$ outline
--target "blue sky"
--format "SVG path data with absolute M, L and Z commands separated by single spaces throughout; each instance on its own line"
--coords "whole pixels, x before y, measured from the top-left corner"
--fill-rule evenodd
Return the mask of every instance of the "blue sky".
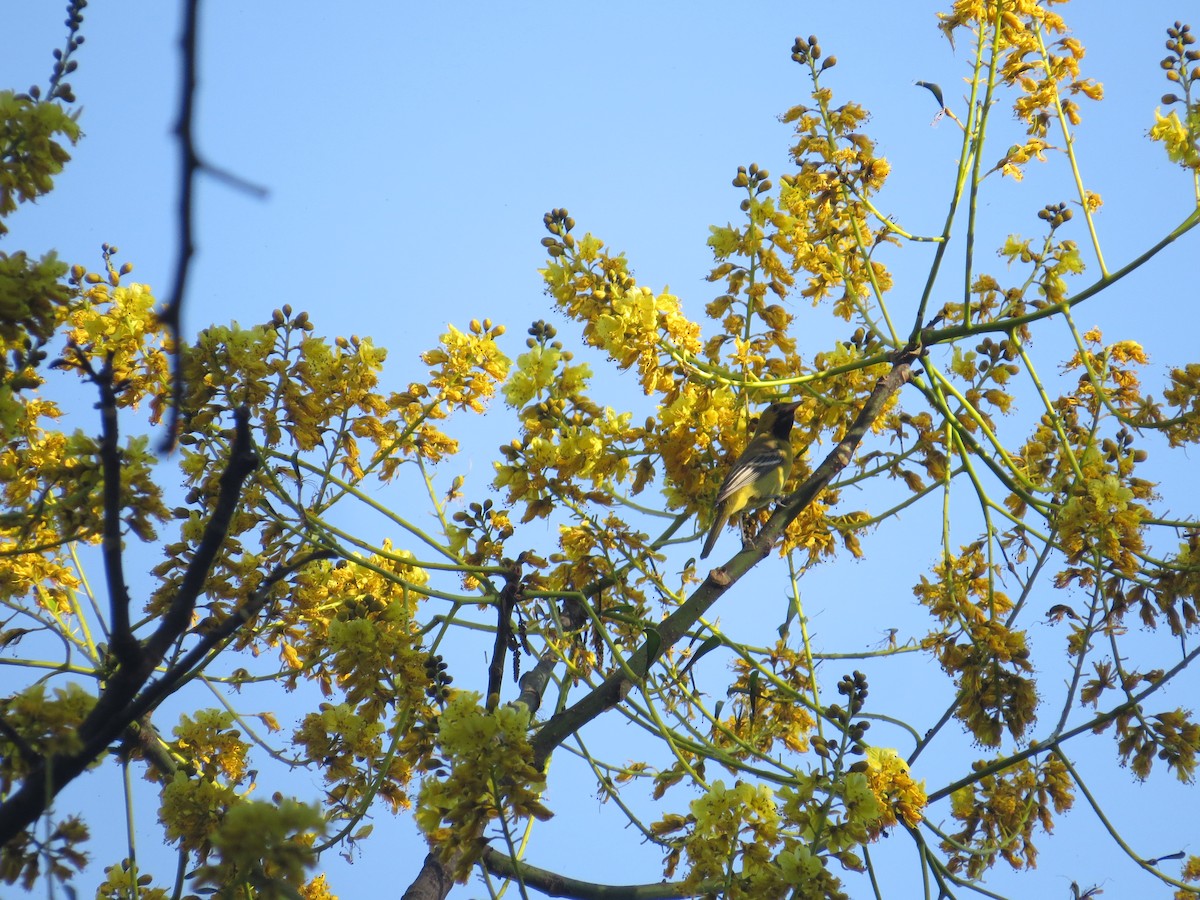
M 961 112 L 968 48 L 952 49 L 937 31 L 934 5 L 892 2 L 716 4 L 401 4 L 364 1 L 341 13 L 332 4 L 213 2 L 204 4 L 197 135 L 203 158 L 269 190 L 264 202 L 204 178 L 199 191 L 198 249 L 185 316 L 188 333 L 212 322 L 258 323 L 284 302 L 309 311 L 319 332 L 366 334 L 390 349 L 389 388 L 422 376 L 416 354 L 433 344 L 446 325 L 486 316 L 509 325 L 509 354 L 516 357 L 531 319 L 556 319 L 542 290 L 542 213 L 565 205 L 579 224 L 628 254 L 637 279 L 657 290 L 668 284 L 697 318 L 710 297 L 708 226 L 737 219 L 739 195 L 728 184 L 738 165 L 758 164 L 785 173 L 790 131 L 776 117 L 807 97 L 807 81 L 788 55 L 795 35 L 815 33 L 839 62 L 826 85 L 873 112 L 867 129 L 894 170 L 881 202 L 915 233 L 940 229 L 960 134 L 913 81 L 939 82 L 951 107 Z M 139 279 L 163 291 L 174 261 L 176 5 L 131 0 L 88 7 L 75 85 L 86 135 L 53 195 L 15 215 L 5 249 L 48 250 L 97 268 L 101 242 L 117 243 Z M 1106 199 L 1098 220 L 1111 268 L 1119 267 L 1191 208 L 1189 181 L 1144 137 L 1166 84 L 1158 67 L 1166 26 L 1187 11 L 1153 0 L 1132 6 L 1083 2 L 1063 12 L 1089 51 L 1084 68 L 1106 84 L 1107 100 L 1086 106 L 1078 146 L 1088 184 Z M 829 651 L 876 645 L 890 626 L 922 634 L 909 587 L 929 561 L 915 511 L 903 527 L 868 539 L 868 558 L 806 581 L 806 603 L 818 640 Z M 1146 343 L 1155 373 L 1195 358 L 1194 321 L 1188 263 L 1195 255 L 1195 234 L 1079 312 L 1080 324 Z M 555 759 L 550 802 L 560 818 L 545 828 L 530 859 L 584 878 L 621 882 L 655 879 L 656 853 L 614 857 L 603 848 L 632 841 L 594 799 L 594 787 L 569 759 Z M 1132 865 L 1108 852 L 1081 804 L 1042 845 L 1041 867 L 1028 883 L 997 876 L 996 889 L 1067 897 L 1070 880 L 1102 884 L 1110 897 L 1130 896 L 1139 883 Z M 1142 786 L 1114 767 L 1111 742 L 1101 739 L 1079 758 L 1144 855 L 1200 850 L 1200 833 L 1181 834 L 1179 819 L 1146 811 L 1187 798 L 1163 771 Z M 978 253 L 986 259 L 1009 231 L 1038 234 L 1037 210 L 1073 196 L 1060 156 L 1019 183 L 990 178 L 982 197 Z M 381 814 L 375 834 L 349 866 L 333 855 L 322 861 L 342 897 L 364 896 L 383 880 L 406 884 L 425 851 L 411 826 Z M 44 83 L 63 33 L 61 4 L 46 1 L 9 11 L 0 87 Z M 916 656 L 872 685 L 879 710 L 943 685 Z M 899 298 L 918 290 L 930 255 L 927 244 L 890 253 Z M 919 897 L 903 835 L 894 835 L 876 854 L 897 859 L 889 898 Z M 62 803 L 118 798 L 115 776 L 99 773 Z M 816 350 L 843 333 L 828 315 L 804 316 Z M 918 775 L 934 783 L 967 742 L 952 740 Z M 627 735 L 615 721 L 591 733 L 619 759 Z M 162 882 L 170 878 L 169 857 L 142 841 L 143 860 Z M 989 155 L 998 159 L 1020 130 L 1003 115 Z M 640 403 L 632 383 L 612 378 L 606 403 Z M 1200 687 L 1194 674 L 1159 702 L 1187 705 Z M 485 481 L 494 440 L 461 461 Z M 746 619 L 747 594 L 720 611 L 727 627 Z M 95 846 L 102 861 L 122 854 L 116 836 L 102 833 Z M 1162 469 L 1164 485 L 1187 484 L 1187 463 Z M 961 279 L 946 277 L 933 306 L 952 299 Z M 1036 338 L 1067 356 L 1062 329 Z M 317 776 L 301 773 L 291 790 L 316 791 Z M 73 424 L 88 428 L 89 405 Z M 478 884 L 454 895 L 481 896 Z

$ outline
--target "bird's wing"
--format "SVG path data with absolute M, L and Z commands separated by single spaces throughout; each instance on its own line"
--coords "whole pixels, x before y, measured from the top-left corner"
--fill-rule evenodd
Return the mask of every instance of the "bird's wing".
M 784 458 L 782 450 L 768 447 L 740 458 L 727 475 L 718 493 L 717 502 L 720 503 L 740 490 L 752 484 L 764 475 L 782 465 Z

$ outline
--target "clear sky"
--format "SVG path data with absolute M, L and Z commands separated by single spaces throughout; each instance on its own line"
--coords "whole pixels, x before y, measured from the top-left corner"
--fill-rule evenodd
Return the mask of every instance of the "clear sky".
M 807 81 L 788 55 L 795 35 L 815 33 L 840 62 L 826 85 L 874 113 L 866 128 L 894 168 L 882 204 L 918 234 L 940 230 L 960 135 L 915 81 L 939 82 L 952 109 L 962 111 L 968 48 L 952 49 L 935 26 L 937 5 L 916 2 L 543 4 L 209 2 L 202 9 L 198 147 L 206 160 L 270 190 L 265 202 L 203 178 L 199 192 L 198 250 L 185 315 L 188 333 L 213 322 L 259 323 L 284 303 L 309 311 L 319 333 L 365 334 L 390 349 L 389 389 L 423 375 L 416 354 L 434 344 L 446 325 L 486 316 L 510 326 L 508 353 L 516 357 L 531 319 L 557 319 L 541 286 L 543 212 L 565 205 L 579 224 L 627 253 L 638 281 L 656 289 L 668 285 L 697 319 L 710 298 L 708 226 L 737 219 L 739 195 L 729 186 L 737 166 L 757 162 L 776 175 L 786 172 L 790 132 L 777 115 L 807 98 Z M 151 0 L 89 5 L 74 86 L 85 136 L 51 197 L 14 215 L 4 251 L 56 249 L 64 259 L 98 268 L 101 242 L 113 242 L 161 297 L 175 259 L 176 152 L 169 133 L 176 114 L 178 5 Z M 1144 138 L 1166 84 L 1158 65 L 1168 24 L 1197 11 L 1193 5 L 1149 0 L 1135 4 L 1076 3 L 1063 13 L 1089 51 L 1084 69 L 1105 83 L 1107 101 L 1086 104 L 1078 146 L 1085 176 L 1106 201 L 1098 220 L 1112 269 L 1133 258 L 1190 209 L 1189 180 Z M 824 650 L 851 650 L 876 645 L 890 626 L 917 638 L 928 628 L 909 591 L 933 547 L 916 511 L 903 526 L 869 538 L 867 558 L 806 582 L 806 608 Z M 1080 324 L 1146 343 L 1155 373 L 1195 358 L 1195 233 L 1082 311 Z M 618 882 L 656 879 L 657 853 L 614 857 L 605 838 L 626 849 L 632 839 L 600 805 L 582 770 L 556 758 L 548 801 L 560 818 L 546 827 L 529 860 L 577 877 Z M 1136 850 L 1150 856 L 1200 849 L 1200 827 L 1179 812 L 1189 797 L 1163 769 L 1141 786 L 1115 767 L 1111 740 L 1101 738 L 1079 757 Z M 1067 897 L 1070 883 L 1100 884 L 1111 898 L 1131 897 L 1140 881 L 1132 864 L 1109 849 L 1081 802 L 1043 842 L 1039 872 L 1013 881 L 998 867 L 993 887 L 1017 896 Z M 343 898 L 377 896 L 380 885 L 403 886 L 415 875 L 426 848 L 406 819 L 392 826 L 381 811 L 375 833 L 349 865 L 331 853 L 322 862 Z M 1060 156 L 1017 183 L 992 177 L 983 193 L 978 253 L 988 257 L 1010 231 L 1038 233 L 1037 210 L 1074 195 Z M 64 32 L 61 2 L 41 0 L 6 10 L 0 88 L 44 83 Z M 897 309 L 913 311 L 930 252 L 927 245 L 891 252 Z M 872 682 L 879 709 L 945 686 L 915 655 L 902 678 Z M 896 860 L 887 898 L 921 897 L 902 833 L 872 852 Z M 59 805 L 82 804 L 92 817 L 120 795 L 115 773 L 94 773 Z M 916 774 L 938 784 L 966 742 L 950 740 Z M 150 840 L 138 850 L 159 884 L 172 879 L 171 858 Z M 627 735 L 614 720 L 591 732 L 618 760 Z M 1161 707 L 1193 703 L 1200 685 L 1195 674 L 1160 698 Z M 105 863 L 123 854 L 119 829 L 96 835 L 96 856 Z M 637 405 L 637 387 L 615 378 L 603 403 Z M 1005 116 L 988 155 L 998 160 L 1020 131 Z M 829 316 L 807 315 L 818 347 L 840 332 Z M 750 592 L 720 611 L 727 626 L 753 617 L 732 606 L 761 600 Z M 484 480 L 494 441 L 462 461 Z M 320 776 L 298 771 L 290 791 L 315 794 Z M 1062 645 L 1065 628 L 1034 639 Z M 1186 469 L 1168 468 L 1164 480 L 1187 478 Z M 73 424 L 89 428 L 86 404 Z M 452 896 L 481 896 L 474 884 Z M 1065 341 L 1062 329 L 1037 340 Z M 944 277 L 942 293 L 962 284 Z M 945 804 L 930 817 L 949 819 Z

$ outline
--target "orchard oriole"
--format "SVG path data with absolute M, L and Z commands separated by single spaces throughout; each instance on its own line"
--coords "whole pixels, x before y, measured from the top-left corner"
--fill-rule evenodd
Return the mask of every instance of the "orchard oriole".
M 793 468 L 794 452 L 790 437 L 798 402 L 788 403 L 773 403 L 763 411 L 753 437 L 726 476 L 717 495 L 713 521 L 700 555 L 701 560 L 709 555 L 721 530 L 731 517 L 747 509 L 761 505 L 780 493 Z

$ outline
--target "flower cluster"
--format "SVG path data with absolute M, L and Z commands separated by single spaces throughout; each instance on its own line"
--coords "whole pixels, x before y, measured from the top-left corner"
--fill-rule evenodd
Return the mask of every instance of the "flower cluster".
M 739 866 L 725 896 L 734 899 L 778 896 L 785 882 L 773 858 L 781 839 L 781 819 L 773 791 L 766 785 L 738 781 L 731 788 L 719 779 L 711 784 L 705 794 L 690 804 L 689 829 L 682 843 L 691 867 L 684 883 L 693 889 L 710 880 L 729 881 L 729 874 L 734 866 Z
M 1016 89 L 1017 95 L 1013 103 L 1014 115 L 1026 125 L 1027 141 L 1010 149 L 998 167 L 1006 174 L 1019 180 L 1022 176 L 1021 166 L 1031 158 L 1044 159 L 1051 123 L 1060 121 L 1064 129 L 1081 121 L 1080 107 L 1074 98 L 1103 99 L 1103 86 L 1095 80 L 1081 75 L 1080 63 L 1086 53 L 1083 45 L 1070 34 L 1062 17 L 1046 4 L 1034 0 L 1000 3 L 995 0 L 956 0 L 950 13 L 939 14 L 942 30 L 952 42 L 960 29 L 970 32 L 979 46 L 994 45 L 1000 56 L 998 74 L 1003 84 Z M 1052 35 L 1063 35 L 1052 43 L 1048 38 Z
M 1049 756 L 1039 763 L 1027 760 L 1009 766 L 993 774 L 981 774 L 977 781 L 954 792 L 952 796 L 952 816 L 963 824 L 942 845 L 950 855 L 949 866 L 952 872 L 964 871 L 968 878 L 977 879 L 1001 857 L 1015 869 L 1036 867 L 1037 851 L 1033 838 L 1035 830 L 1039 825 L 1046 834 L 1053 830 L 1053 817 L 1070 809 L 1073 804 L 1073 786 L 1067 769 L 1056 756 Z M 987 763 L 979 760 L 974 767 L 980 773 Z
M 456 878 L 463 881 L 487 845 L 486 828 L 493 821 L 498 822 L 508 837 L 510 824 L 530 816 L 544 821 L 552 815 L 538 799 L 544 788 L 544 775 L 531 765 L 532 753 L 528 740 L 529 710 L 522 705 L 503 705 L 488 711 L 479 704 L 479 694 L 462 692 L 453 697 L 437 720 L 437 747 L 444 770 L 424 779 L 419 796 L 416 819 L 433 848 Z
M 909 773 L 909 766 L 893 748 L 868 747 L 866 751 L 867 768 L 866 775 L 869 786 L 879 802 L 881 811 L 879 819 L 870 825 L 870 831 L 873 837 L 885 829 L 900 823 L 914 828 L 922 819 L 927 800 L 924 783 L 914 781 Z
M 195 876 L 197 885 L 213 885 L 228 891 L 235 885 L 243 885 L 253 890 L 253 896 L 267 900 L 291 900 L 304 884 L 305 873 L 317 860 L 312 848 L 314 838 L 324 830 L 325 822 L 319 810 L 310 805 L 276 795 L 272 801 L 241 801 L 230 807 L 210 837 L 215 857 L 197 870 Z
M 1200 72 L 1200 50 L 1195 47 L 1196 39 L 1189 25 L 1177 21 L 1167 31 L 1167 55 L 1160 63 L 1166 77 L 1175 89 L 1162 96 L 1163 105 L 1180 107 L 1165 115 L 1159 110 L 1155 111 L 1156 122 L 1149 131 L 1149 138 L 1162 142 L 1170 160 L 1185 168 L 1200 172 Z M 1174 91 L 1181 90 L 1182 96 Z
M 808 709 L 796 701 L 796 697 L 811 690 L 811 679 L 803 657 L 781 640 L 772 648 L 761 669 L 740 658 L 734 662 L 736 677 L 727 692 L 734 698 L 732 711 L 712 732 L 711 739 L 736 757 L 745 758 L 759 753 L 771 755 L 781 748 L 798 754 L 809 749 L 808 736 L 815 723 Z
M 1015 739 L 1022 737 L 1035 720 L 1038 696 L 1025 632 L 1008 627 L 1005 614 L 1012 609 L 1012 602 L 995 584 L 996 571 L 984 561 L 981 541 L 965 547 L 961 556 L 951 557 L 937 566 L 934 582 L 923 576 L 913 592 L 942 626 L 925 637 L 921 644 L 935 655 L 944 670 L 955 679 L 961 698 L 954 715 L 967 726 L 975 739 L 985 746 L 998 746 L 1005 728 Z

